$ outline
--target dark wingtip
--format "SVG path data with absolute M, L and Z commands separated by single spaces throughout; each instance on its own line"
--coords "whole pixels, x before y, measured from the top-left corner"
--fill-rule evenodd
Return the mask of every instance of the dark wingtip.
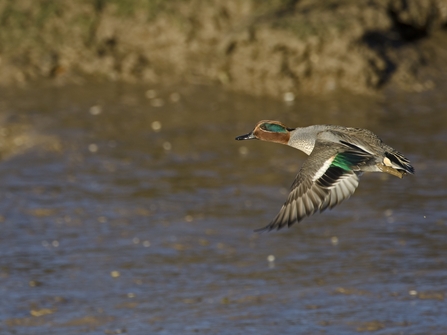
M 299 221 L 297 220 L 293 220 L 290 222 L 278 222 L 274 220 L 275 221 L 273 221 L 264 227 L 253 230 L 257 233 L 269 232 L 273 230 L 274 230 L 278 231 L 287 226 L 288 228 Z
M 253 230 L 256 233 L 260 233 L 269 232 L 273 229 L 270 224 L 264 227 Z

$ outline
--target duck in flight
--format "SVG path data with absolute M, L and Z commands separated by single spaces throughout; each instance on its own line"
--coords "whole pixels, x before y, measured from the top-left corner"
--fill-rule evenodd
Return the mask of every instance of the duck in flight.
M 300 169 L 292 185 L 290 193 L 286 201 L 277 215 L 269 225 L 255 231 L 265 231 L 278 230 L 286 226 L 290 226 L 317 212 L 321 212 L 328 208 L 332 208 L 353 194 L 359 183 L 359 178 L 363 172 L 384 172 L 401 178 L 407 173 L 414 174 L 414 169 L 409 160 L 396 150 L 382 142 L 383 141 L 368 129 L 346 127 L 333 125 L 316 125 L 305 127 L 289 128 L 278 121 L 264 120 L 258 122 L 253 131 L 245 135 L 236 137 L 236 140 L 245 140 L 256 139 L 288 145 L 304 152 L 309 156 Z

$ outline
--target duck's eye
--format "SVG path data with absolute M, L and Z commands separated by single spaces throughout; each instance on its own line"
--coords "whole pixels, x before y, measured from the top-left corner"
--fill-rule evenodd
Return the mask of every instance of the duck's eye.
M 271 132 L 280 133 L 286 133 L 287 131 L 288 130 L 284 127 L 280 125 L 271 123 L 264 123 L 259 127 L 263 130 Z

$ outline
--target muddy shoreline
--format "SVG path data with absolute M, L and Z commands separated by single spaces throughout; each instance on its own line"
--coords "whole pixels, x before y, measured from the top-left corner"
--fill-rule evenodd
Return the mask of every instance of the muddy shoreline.
M 120 1 L 89 0 L 70 2 L 17 0 L 0 4 L 0 85 L 18 85 L 45 80 L 57 84 L 80 82 L 85 78 L 154 84 L 168 84 L 177 82 L 221 84 L 228 89 L 255 95 L 265 95 L 279 98 L 290 92 L 294 94 L 322 94 L 339 89 L 360 93 L 374 93 L 390 85 L 417 92 L 433 88 L 439 76 L 445 76 L 444 64 L 447 59 L 447 2 L 439 0 L 414 1 L 378 0 L 360 3 L 356 1 L 316 1 L 278 0 L 259 3 L 255 1 L 189 0 L 164 2 L 156 1 Z

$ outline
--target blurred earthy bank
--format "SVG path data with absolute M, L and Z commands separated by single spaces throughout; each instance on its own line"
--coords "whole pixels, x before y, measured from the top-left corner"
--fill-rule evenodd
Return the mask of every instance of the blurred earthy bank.
M 58 83 L 75 82 L 90 76 L 101 79 L 158 84 L 175 82 L 216 83 L 232 90 L 257 95 L 280 97 L 286 92 L 320 94 L 340 88 L 355 92 L 370 93 L 390 84 L 412 91 L 422 91 L 435 87 L 441 66 L 447 59 L 447 0 L 372 0 L 368 1 L 348 0 L 274 0 L 268 1 L 242 0 L 81 0 L 71 1 L 49 0 L 1 0 L 0 5 L 0 85 L 21 84 L 44 79 Z

